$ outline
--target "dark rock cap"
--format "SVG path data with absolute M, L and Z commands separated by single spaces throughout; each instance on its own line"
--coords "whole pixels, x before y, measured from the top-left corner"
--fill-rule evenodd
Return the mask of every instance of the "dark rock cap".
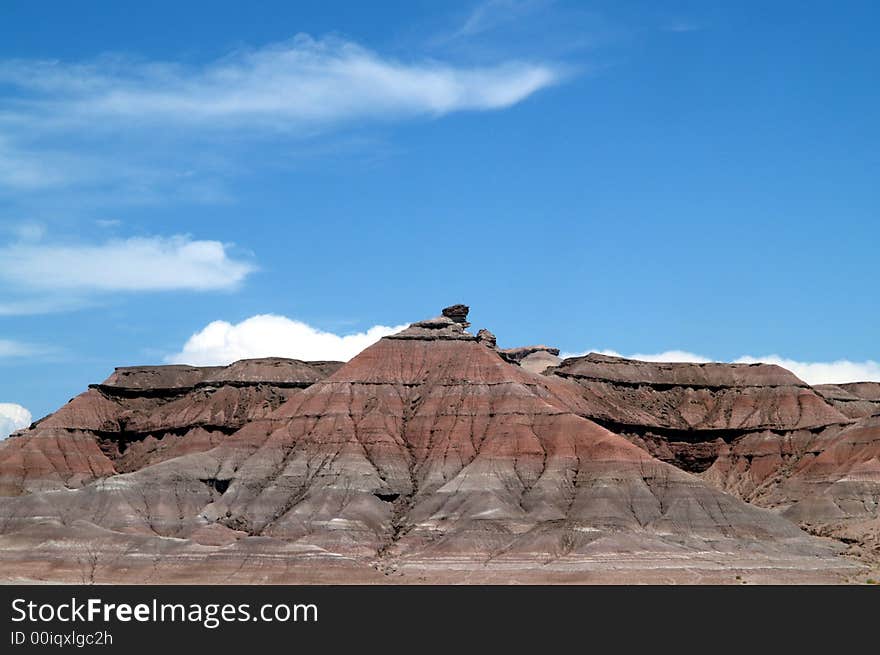
M 453 320 L 455 323 L 466 324 L 469 311 L 469 306 L 462 304 L 456 304 L 451 306 L 447 307 L 442 310 L 442 315 Z
M 469 309 L 467 305 L 457 304 L 443 309 L 441 316 L 415 322 L 402 331 L 383 338 L 388 339 L 452 340 L 465 340 L 472 341 L 477 338 L 465 330 L 471 325 L 466 320 Z

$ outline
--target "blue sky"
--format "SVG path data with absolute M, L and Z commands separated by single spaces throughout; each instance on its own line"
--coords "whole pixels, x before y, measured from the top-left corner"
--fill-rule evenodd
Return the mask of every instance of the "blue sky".
M 543 341 L 571 353 L 600 349 L 648 358 L 783 359 L 810 382 L 880 377 L 877 246 L 880 161 L 878 8 L 872 2 L 568 2 L 545 0 L 358 3 L 343 2 L 69 3 L 5 0 L 0 21 L 0 411 L 0 422 L 21 422 L 20 404 L 38 418 L 121 365 L 185 361 L 203 363 L 270 352 L 303 357 L 348 357 L 395 326 L 429 316 L 451 302 L 469 302 L 474 326 L 493 329 L 503 347 Z

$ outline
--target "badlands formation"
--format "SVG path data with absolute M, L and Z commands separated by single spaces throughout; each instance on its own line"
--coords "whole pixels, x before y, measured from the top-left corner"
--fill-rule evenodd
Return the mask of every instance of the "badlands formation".
M 378 342 L 348 362 L 305 362 L 277 358 L 240 361 L 225 367 L 122 367 L 53 414 L 0 443 L 0 580 L 139 583 L 405 583 L 864 582 L 880 563 L 880 383 L 810 386 L 780 367 L 761 364 L 656 364 L 592 354 L 560 361 L 558 350 L 544 346 L 500 349 L 491 331 L 467 332 L 467 306 L 457 305 Z

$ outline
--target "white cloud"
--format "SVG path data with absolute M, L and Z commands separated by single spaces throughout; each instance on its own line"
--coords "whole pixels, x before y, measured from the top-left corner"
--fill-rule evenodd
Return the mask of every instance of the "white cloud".
M 240 359 L 273 356 L 286 357 L 304 360 L 336 360 L 347 361 L 383 337 L 405 329 L 405 325 L 392 327 L 377 325 L 364 332 L 346 335 L 340 335 L 319 330 L 305 323 L 276 315 L 267 314 L 254 316 L 236 324 L 223 321 L 215 321 L 191 336 L 180 352 L 166 358 L 167 363 L 183 363 L 193 365 L 216 365 L 227 364 Z
M 747 355 L 735 358 L 734 363 L 765 363 L 778 365 L 794 373 L 797 377 L 811 385 L 822 384 L 832 384 L 861 381 L 880 381 L 880 363 L 872 360 L 857 362 L 846 360 L 838 360 L 831 362 L 804 362 L 773 355 L 757 357 Z M 590 352 L 651 362 L 686 362 L 701 363 L 716 361 L 701 355 L 686 351 L 674 350 L 651 354 L 637 353 L 626 356 L 612 350 L 594 350 L 577 353 L 560 353 L 561 358 L 582 356 Z
M 242 49 L 200 65 L 108 55 L 85 61 L 0 59 L 0 82 L 4 100 L 0 116 L 0 195 L 12 195 L 40 205 L 112 203 L 118 205 L 163 203 L 181 198 L 198 203 L 226 202 L 230 196 L 224 181 L 270 163 L 286 166 L 291 154 L 315 157 L 314 140 L 332 140 L 339 127 L 349 132 L 366 124 L 446 115 L 453 112 L 499 110 L 518 103 L 540 90 L 561 81 L 567 72 L 560 65 L 506 58 L 479 65 L 422 58 L 396 59 L 339 38 L 314 39 L 302 34 L 291 40 L 254 49 Z M 253 143 L 270 144 L 254 162 Z
M 744 356 L 737 359 L 737 363 L 752 363 L 761 362 L 778 365 L 791 371 L 799 378 L 810 384 L 831 384 L 862 381 L 880 381 L 880 363 L 872 360 L 857 362 L 846 360 L 838 360 L 831 362 L 802 362 L 781 357 L 777 355 L 770 355 L 761 357 Z
M 230 258 L 225 244 L 217 241 L 193 240 L 187 236 L 112 239 L 99 244 L 80 244 L 20 243 L 0 248 L 0 279 L 24 289 L 58 292 L 63 291 L 82 292 L 123 291 L 214 290 L 235 288 L 255 268 L 250 263 Z
M 643 353 L 637 353 L 629 355 L 624 355 L 614 350 L 602 349 L 597 349 L 593 350 L 589 350 L 578 353 L 570 353 L 564 352 L 560 353 L 560 358 L 579 357 L 587 354 L 593 352 L 605 355 L 650 362 L 679 362 L 702 363 L 712 361 L 711 359 L 687 351 L 677 350 L 671 350 L 653 354 Z
M 12 60 L 0 61 L 0 82 L 19 89 L 21 94 L 5 113 L 5 123 L 65 127 L 77 123 L 98 131 L 110 121 L 138 128 L 151 123 L 174 123 L 199 128 L 223 126 L 260 126 L 291 127 L 353 120 L 436 115 L 465 110 L 492 110 L 507 107 L 560 80 L 560 71 L 548 65 L 510 61 L 487 67 L 460 66 L 434 61 L 404 62 L 380 55 L 351 42 L 333 38 L 317 40 L 301 34 L 290 41 L 253 50 L 240 51 L 198 68 L 173 63 L 136 61 L 107 57 L 87 63 L 64 63 L 56 61 Z
M 27 409 L 20 405 L 12 403 L 0 403 L 0 440 L 4 439 L 9 436 L 12 432 L 30 425 L 32 421 L 32 415 Z

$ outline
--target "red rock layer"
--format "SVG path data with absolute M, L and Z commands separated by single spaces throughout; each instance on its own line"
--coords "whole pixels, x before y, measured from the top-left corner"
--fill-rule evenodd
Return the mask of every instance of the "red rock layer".
M 333 366 L 306 367 L 293 384 L 289 373 L 252 374 L 248 363 L 223 369 L 124 369 L 24 435 L 0 447 L 0 478 L 14 495 L 0 504 L 0 578 L 10 579 L 12 571 L 38 571 L 37 557 L 54 572 L 49 579 L 71 579 L 84 553 L 100 553 L 103 581 L 216 581 L 217 572 L 250 582 L 375 580 L 380 573 L 443 581 L 584 581 L 591 572 L 621 570 L 645 581 L 645 571 L 721 571 L 742 567 L 751 571 L 847 571 L 858 567 L 837 557 L 839 545 L 807 535 L 779 513 L 755 507 L 722 490 L 721 465 L 704 479 L 658 460 L 646 449 L 621 436 L 590 417 L 611 416 L 606 422 L 713 435 L 732 429 L 769 440 L 753 444 L 748 470 L 764 482 L 781 470 L 778 461 L 766 475 L 753 462 L 758 447 L 774 451 L 764 422 L 780 421 L 791 434 L 843 431 L 847 419 L 790 374 L 774 367 L 662 367 L 608 360 L 566 362 L 550 375 L 538 375 L 502 356 L 485 334 L 479 341 L 465 331 L 467 307 L 457 306 L 379 342 L 322 380 Z M 777 457 L 784 464 L 792 460 L 789 451 L 813 452 L 795 441 Z M 212 429 L 242 422 L 240 430 L 213 440 Z M 29 448 L 39 450 L 38 466 L 14 453 Z M 847 476 L 864 475 L 865 467 L 855 462 Z M 657 436 L 671 450 L 677 446 L 662 433 Z M 733 452 L 723 437 L 716 447 Z M 598 382 L 584 371 L 604 374 Z M 729 458 L 732 466 L 750 455 Z
M 626 436 L 657 457 L 690 471 L 699 472 L 711 466 L 725 444 L 752 433 L 770 430 L 781 431 L 813 430 L 827 426 L 847 423 L 849 419 L 791 373 L 777 366 L 760 364 L 726 364 L 650 363 L 595 354 L 568 359 L 546 373 L 576 381 L 588 406 L 584 415 Z
M 835 385 L 818 385 L 814 388 L 842 413 L 851 418 L 862 418 L 880 413 L 880 382 L 860 382 Z
M 96 385 L 32 427 L 0 443 L 0 495 L 16 495 L 29 491 L 64 487 L 76 488 L 96 479 L 132 470 L 167 459 L 212 448 L 248 421 L 269 413 L 296 392 L 320 379 L 339 367 L 340 363 L 326 362 L 309 363 L 272 358 L 237 362 L 227 367 L 202 367 L 174 366 L 118 368 L 104 383 Z
M 760 506 L 772 508 L 814 533 L 837 538 L 854 546 L 857 553 L 868 559 L 880 561 L 880 415 L 865 417 L 847 426 L 833 426 L 817 433 L 798 432 L 782 436 L 771 433 L 751 435 L 731 445 L 704 475 L 705 479 Z
M 562 379 L 528 373 L 447 322 L 433 327 L 420 326 L 372 346 L 328 378 L 293 396 L 268 416 L 253 421 L 214 449 L 171 459 L 70 492 L 33 494 L 8 502 L 0 516 L 8 534 L 38 534 L 51 528 L 34 526 L 33 516 L 43 517 L 44 526 L 79 520 L 121 535 L 176 537 L 192 543 L 248 550 L 259 544 L 340 559 L 385 572 L 475 571 L 578 572 L 614 558 L 636 558 L 642 567 L 744 558 L 753 565 L 791 567 L 796 560 L 836 562 L 834 546 L 809 537 L 778 515 L 749 505 L 660 460 L 579 414 L 584 403 L 577 385 Z M 272 572 L 272 556 L 251 556 L 256 564 Z

